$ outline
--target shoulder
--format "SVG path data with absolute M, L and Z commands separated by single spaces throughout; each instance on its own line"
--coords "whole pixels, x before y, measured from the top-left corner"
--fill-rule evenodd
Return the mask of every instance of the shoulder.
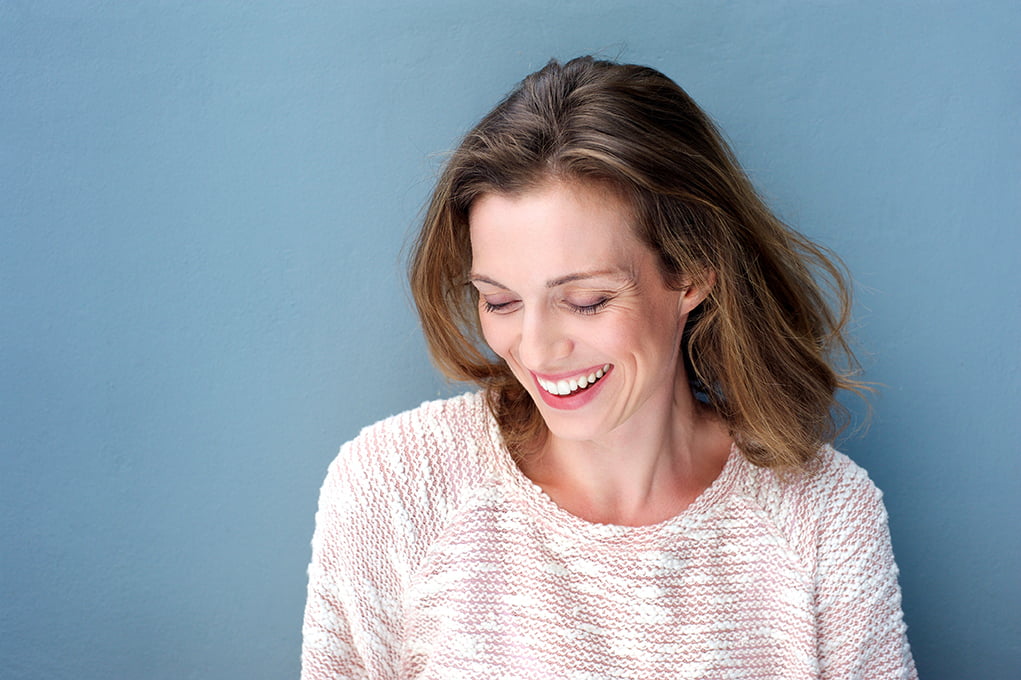
M 746 491 L 766 507 L 796 506 L 820 511 L 834 503 L 843 504 L 856 498 L 863 499 L 870 498 L 881 499 L 881 493 L 869 477 L 865 470 L 844 454 L 827 445 L 821 447 L 817 455 L 804 470 L 790 473 L 779 472 L 746 464 L 745 485 Z
M 439 457 L 450 463 L 451 457 L 460 458 L 466 449 L 475 449 L 489 441 L 491 420 L 481 393 L 467 393 L 453 398 L 426 402 L 415 408 L 389 417 L 362 429 L 358 436 L 343 446 L 335 464 L 342 465 L 352 464 L 359 465 L 372 464 L 401 467 L 427 464 Z
M 785 479 L 767 470 L 757 470 L 748 478 L 759 482 L 749 493 L 785 536 L 812 575 L 818 632 L 820 669 L 822 677 L 916 677 L 903 623 L 897 566 L 894 558 L 882 494 L 863 469 L 846 456 L 828 446 L 822 448 L 812 466 L 799 475 Z
M 361 505 L 395 503 L 403 507 L 441 503 L 464 485 L 471 484 L 481 476 L 494 453 L 491 418 L 481 393 L 467 393 L 454 398 L 426 402 L 418 407 L 389 417 L 362 429 L 358 436 L 343 445 L 329 468 L 321 495 L 339 502 Z
M 814 562 L 825 544 L 838 542 L 850 532 L 863 536 L 883 534 L 886 530 L 887 517 L 881 493 L 865 470 L 844 454 L 827 445 L 821 448 L 817 456 L 805 470 L 796 473 L 784 474 L 746 464 L 743 485 L 744 496 L 762 511 L 807 562 Z
M 808 469 L 801 484 L 803 497 L 815 506 L 820 518 L 853 523 L 856 519 L 886 522 L 886 513 L 882 498 L 882 493 L 865 470 L 845 455 L 827 445 L 820 452 L 812 467 Z
M 382 564 L 389 564 L 400 574 L 409 574 L 430 542 L 458 506 L 464 493 L 485 476 L 497 449 L 492 445 L 491 420 L 481 394 L 467 394 L 450 399 L 430 402 L 385 419 L 363 429 L 357 437 L 344 444 L 330 465 L 320 491 L 313 545 L 314 563 L 322 563 L 325 573 L 336 574 L 345 569 L 364 574 L 376 573 Z

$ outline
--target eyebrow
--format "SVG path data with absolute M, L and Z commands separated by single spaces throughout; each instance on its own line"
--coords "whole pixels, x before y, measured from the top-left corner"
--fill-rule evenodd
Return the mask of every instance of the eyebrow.
M 627 283 L 632 283 L 636 280 L 632 273 L 618 269 L 605 269 L 592 271 L 573 273 L 547 281 L 545 285 L 550 289 L 577 281 L 603 277 L 615 278 Z M 469 282 L 483 282 L 510 291 L 508 287 L 490 278 L 480 274 L 472 273 L 469 278 Z

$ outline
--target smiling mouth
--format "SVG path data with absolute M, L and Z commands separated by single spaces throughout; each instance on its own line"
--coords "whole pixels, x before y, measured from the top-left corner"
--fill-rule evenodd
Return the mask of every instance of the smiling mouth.
M 536 380 L 541 389 L 552 395 L 559 396 L 566 396 L 586 389 L 590 387 L 600 380 L 605 374 L 609 372 L 611 365 L 606 363 L 603 367 L 587 375 L 582 375 L 568 379 L 564 379 L 553 381 L 536 376 Z

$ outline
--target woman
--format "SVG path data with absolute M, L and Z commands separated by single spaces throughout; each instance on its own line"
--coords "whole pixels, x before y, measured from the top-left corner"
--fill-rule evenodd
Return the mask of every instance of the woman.
M 320 499 L 304 628 L 303 678 L 899 678 L 916 676 L 900 612 L 900 596 L 881 497 L 864 472 L 826 444 L 840 426 L 835 391 L 862 387 L 833 363 L 840 355 L 854 364 L 842 332 L 849 301 L 840 271 L 819 248 L 781 224 L 762 203 L 709 119 L 675 83 L 653 69 L 580 58 L 533 73 L 469 133 L 449 161 L 433 196 L 411 263 L 412 288 L 433 357 L 449 378 L 478 383 L 481 392 L 424 405 L 365 429 L 332 463 Z M 816 277 L 829 281 L 840 305 L 834 313 Z

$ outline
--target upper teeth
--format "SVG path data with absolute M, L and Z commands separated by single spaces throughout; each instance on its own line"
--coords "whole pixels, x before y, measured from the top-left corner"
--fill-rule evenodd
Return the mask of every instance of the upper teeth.
M 610 370 L 610 364 L 605 364 L 603 367 L 590 374 L 556 381 L 552 381 L 537 377 L 537 381 L 541 388 L 550 393 L 556 395 L 563 396 L 584 388 L 593 384 L 605 375 Z

